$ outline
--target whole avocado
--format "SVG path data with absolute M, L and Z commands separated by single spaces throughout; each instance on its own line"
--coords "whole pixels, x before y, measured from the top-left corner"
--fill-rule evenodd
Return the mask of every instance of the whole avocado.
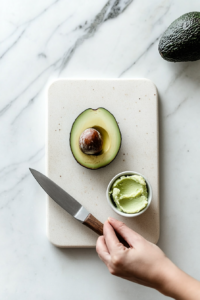
M 200 12 L 191 12 L 183 15 L 174 21 L 167 29 L 163 34 L 160 39 L 158 48 L 159 52 L 163 59 L 173 62 L 195 61 L 200 59 Z

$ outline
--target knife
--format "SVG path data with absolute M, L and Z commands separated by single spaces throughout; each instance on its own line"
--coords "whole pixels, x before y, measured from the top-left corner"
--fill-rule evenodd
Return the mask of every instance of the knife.
M 103 224 L 98 220 L 90 213 L 76 200 L 60 187 L 47 177 L 41 173 L 36 170 L 29 168 L 30 171 L 36 180 L 39 184 L 50 197 L 65 210 L 77 220 L 81 222 L 84 225 L 88 227 L 92 230 L 99 235 L 103 235 Z M 116 232 L 115 232 L 119 240 L 122 244 L 128 248 L 130 247 L 126 241 Z

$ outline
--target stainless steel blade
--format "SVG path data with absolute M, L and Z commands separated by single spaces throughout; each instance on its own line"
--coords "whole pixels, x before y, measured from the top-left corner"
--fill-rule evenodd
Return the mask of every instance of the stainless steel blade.
M 51 180 L 47 177 L 41 173 L 31 168 L 29 169 L 36 180 L 49 196 L 66 211 L 78 220 L 82 222 L 86 219 L 89 214 L 89 212 L 77 201 L 65 191 Z

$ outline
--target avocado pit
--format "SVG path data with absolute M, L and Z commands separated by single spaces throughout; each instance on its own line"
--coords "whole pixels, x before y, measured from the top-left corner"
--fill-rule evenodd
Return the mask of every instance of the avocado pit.
M 81 150 L 84 154 L 92 155 L 96 155 L 100 153 L 102 150 L 103 144 L 103 140 L 101 135 L 99 131 L 93 128 L 89 128 L 85 130 L 84 130 L 80 136 L 79 141 L 79 146 Z

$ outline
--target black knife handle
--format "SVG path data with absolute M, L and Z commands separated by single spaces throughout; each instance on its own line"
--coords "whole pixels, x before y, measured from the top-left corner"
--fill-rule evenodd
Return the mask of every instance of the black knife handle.
M 103 235 L 103 224 L 98 220 L 91 214 L 89 214 L 87 218 L 84 220 L 83 224 L 95 232 L 99 235 Z M 125 247 L 130 248 L 129 244 L 115 231 L 116 235 L 121 243 L 125 246 Z

